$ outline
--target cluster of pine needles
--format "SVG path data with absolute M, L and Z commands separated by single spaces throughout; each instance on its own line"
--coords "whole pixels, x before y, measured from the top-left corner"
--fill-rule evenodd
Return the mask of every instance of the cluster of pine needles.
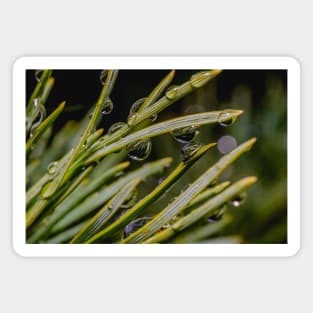
M 218 123 L 227 125 L 235 122 L 244 111 L 229 109 L 186 115 L 158 122 L 158 114 L 172 104 L 190 93 L 195 92 L 223 71 L 219 70 L 199 71 L 183 84 L 170 87 L 176 72 L 171 70 L 146 97 L 132 105 L 127 121 L 113 124 L 107 132 L 97 127 L 102 116 L 110 114 L 114 106 L 110 97 L 118 76 L 118 70 L 101 71 L 100 76 L 103 87 L 97 101 L 82 120 L 73 125 L 69 123 L 59 130 L 53 128 L 55 122 L 65 108 L 65 102 L 61 103 L 53 112 L 46 117 L 45 104 L 54 84 L 53 70 L 40 70 L 36 72 L 38 82 L 27 104 L 26 115 L 26 243 L 54 244 L 149 243 L 198 243 L 241 242 L 240 238 L 222 236 L 224 227 L 231 223 L 231 217 L 227 210 L 228 203 L 239 204 L 246 189 L 256 182 L 256 177 L 246 177 L 234 182 L 218 180 L 222 173 L 242 155 L 254 145 L 255 138 L 247 140 L 219 159 L 194 180 L 171 201 L 152 215 L 146 217 L 145 212 L 170 190 L 181 177 L 204 155 L 217 145 L 213 142 L 201 145 L 193 143 L 193 139 L 201 125 Z M 183 157 L 175 168 L 170 167 L 174 159 L 168 157 L 147 162 L 147 158 L 151 151 L 151 138 L 162 135 L 170 132 L 173 137 L 184 144 Z M 164 176 L 164 171 L 170 172 L 155 187 L 146 194 L 138 197 L 137 189 L 140 184 L 145 184 L 146 179 L 154 175 Z M 130 165 L 135 162 L 142 164 L 134 169 L 130 169 Z

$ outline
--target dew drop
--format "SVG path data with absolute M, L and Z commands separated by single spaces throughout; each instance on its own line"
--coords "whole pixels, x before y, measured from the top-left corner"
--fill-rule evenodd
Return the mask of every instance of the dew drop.
M 113 101 L 112 103 L 111 99 L 107 99 L 103 104 L 101 111 L 102 114 L 106 115 L 110 114 L 113 110 Z
M 43 73 L 43 70 L 36 70 L 35 73 L 35 78 L 37 82 L 40 82 L 41 77 Z
M 34 98 L 33 103 L 35 107 L 39 107 L 38 106 L 40 102 L 40 99 L 38 98 Z
M 218 122 L 221 126 L 225 127 L 229 126 L 233 124 L 235 120 L 232 116 L 232 114 L 228 112 L 221 112 L 218 117 Z
M 39 118 L 35 121 L 37 122 L 33 123 L 31 128 L 30 133 L 33 133 L 36 128 L 41 124 L 46 115 L 46 110 L 44 106 L 42 104 L 39 109 Z
M 203 146 L 199 144 L 189 143 L 183 146 L 181 150 L 182 154 L 182 159 L 184 162 L 188 161 L 191 157 L 195 155 L 197 152 L 197 151 Z
M 239 207 L 241 205 L 246 201 L 247 195 L 246 193 L 242 193 L 240 194 L 235 197 L 230 201 L 231 205 L 235 207 Z
M 124 127 L 128 125 L 127 124 L 123 122 L 118 122 L 112 125 L 111 126 L 108 130 L 108 134 L 111 135 L 119 130 Z
M 170 86 L 167 90 L 165 94 L 166 98 L 168 98 L 170 100 L 174 100 L 176 98 L 178 91 L 178 86 L 174 85 Z
M 131 144 L 127 145 L 126 149 L 129 157 L 134 160 L 139 161 L 145 160 L 150 154 L 152 147 L 151 140 L 149 139 L 144 139 Z
M 186 127 L 178 129 L 175 130 L 171 132 L 171 134 L 175 140 L 183 144 L 189 143 L 193 141 L 198 134 L 199 133 L 194 125 L 189 127 Z
M 221 136 L 223 137 L 219 138 L 217 145 L 218 150 L 223 154 L 229 153 L 231 151 L 235 148 L 237 147 L 237 142 L 235 138 L 231 136 L 227 135 L 225 136 Z
M 51 175 L 55 173 L 58 168 L 58 162 L 56 161 L 51 163 L 50 163 L 47 168 L 47 171 L 49 175 Z
M 211 75 L 210 71 L 206 71 L 204 72 L 200 72 L 195 74 L 191 76 L 190 81 L 191 86 L 195 88 L 200 88 L 208 79 Z
M 150 116 L 150 120 L 153 122 L 157 120 L 158 117 L 157 114 L 154 114 Z
M 143 217 L 135 220 L 128 224 L 124 229 L 123 239 L 124 238 L 125 238 L 139 229 L 145 225 L 151 218 L 149 217 Z
M 139 109 L 146 99 L 147 98 L 143 98 L 136 100 L 133 104 L 130 109 L 129 116 L 131 116 L 138 112 Z
M 100 81 L 101 84 L 104 85 L 107 74 L 107 70 L 102 70 L 99 77 Z

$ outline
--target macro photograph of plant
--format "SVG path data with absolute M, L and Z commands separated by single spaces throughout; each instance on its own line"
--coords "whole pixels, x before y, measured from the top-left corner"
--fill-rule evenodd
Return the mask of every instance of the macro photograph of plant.
M 29 69 L 26 73 L 26 135 L 26 205 L 26 243 L 32 244 L 287 244 L 287 70 L 243 70 L 213 69 L 143 70 L 79 69 L 75 70 Z

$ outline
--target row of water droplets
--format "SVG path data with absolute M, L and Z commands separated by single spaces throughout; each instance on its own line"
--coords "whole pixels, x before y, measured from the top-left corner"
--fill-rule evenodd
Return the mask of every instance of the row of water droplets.
M 145 138 L 147 139 L 140 140 L 134 143 L 132 143 L 126 146 L 126 149 L 128 156 L 132 159 L 137 161 L 141 161 L 147 159 L 151 153 L 152 147 L 151 139 L 149 138 Z M 135 103 L 131 106 L 128 118 L 128 121 L 135 118 L 137 115 L 140 108 L 146 100 L 148 98 L 141 98 L 134 102 Z M 151 121 L 153 122 L 157 119 L 157 115 L 155 114 L 150 117 Z
M 139 218 L 134 220 L 127 225 L 125 226 L 123 234 L 122 239 L 124 239 L 141 228 L 148 222 L 153 218 L 151 217 L 141 217 Z M 225 205 L 222 207 L 216 212 L 208 217 L 207 220 L 208 223 L 214 223 L 220 221 L 223 217 L 225 213 L 227 205 Z M 232 199 L 229 203 L 234 207 L 238 207 L 244 203 L 246 199 L 246 193 L 241 193 Z M 178 220 L 184 216 L 181 214 L 178 216 L 174 216 L 169 223 L 164 224 L 160 230 L 161 231 L 168 228 L 174 223 Z
M 144 226 L 148 222 L 153 218 L 145 216 L 134 220 L 127 225 L 124 229 L 122 239 L 124 239 Z M 227 208 L 227 204 L 224 205 L 212 215 L 207 218 L 207 223 L 214 223 L 220 221 L 223 217 Z M 229 201 L 229 204 L 234 207 L 238 207 L 246 201 L 247 195 L 244 191 Z M 164 224 L 160 230 L 161 231 L 170 227 L 181 218 L 184 217 L 184 213 L 180 213 L 174 216 L 168 223 Z M 189 184 L 183 188 L 182 193 L 191 185 Z M 169 202 L 175 201 L 178 198 L 176 197 Z M 127 210 L 122 213 L 123 215 Z
M 184 154 L 191 154 L 195 153 L 195 145 L 191 146 L 190 144 L 194 139 L 197 136 L 198 132 L 194 126 L 190 127 L 187 127 L 173 131 L 171 134 L 179 143 L 185 144 L 183 148 L 184 150 Z M 127 147 L 129 157 L 135 160 L 143 160 L 148 157 L 151 151 L 151 139 L 145 139 Z M 127 225 L 124 229 L 123 238 L 127 237 L 131 234 L 135 232 L 142 227 L 149 221 L 151 220 L 151 217 L 142 217 L 133 221 Z M 137 113 L 139 109 L 146 99 L 147 98 L 143 98 L 136 101 L 133 105 L 130 110 L 129 118 L 133 117 Z M 177 96 L 178 90 L 178 86 L 174 85 L 168 88 L 165 95 L 168 100 L 174 100 Z M 152 122 L 157 119 L 157 115 L 151 117 Z M 170 224 L 165 224 L 162 229 L 169 227 Z M 198 150 L 201 146 L 197 147 Z M 158 182 L 161 183 L 162 179 Z
M 198 144 L 190 144 L 198 134 L 198 132 L 195 126 L 191 126 L 189 127 L 185 127 L 181 129 L 175 130 L 170 134 L 175 138 L 178 142 L 189 145 L 183 147 L 182 152 L 184 156 L 183 159 L 185 160 L 191 157 L 202 146 Z M 150 139 L 144 139 L 133 144 L 127 145 L 127 150 L 128 154 L 131 159 L 139 161 L 144 160 L 149 156 L 152 147 Z M 147 98 L 141 98 L 134 103 L 131 108 L 128 120 L 133 119 L 144 102 Z M 166 90 L 165 95 L 168 100 L 173 100 L 177 98 L 179 91 L 179 87 L 176 85 L 172 85 Z M 199 77 L 204 75 L 201 73 L 199 74 L 194 74 L 191 78 L 190 83 L 192 87 L 197 88 L 201 86 L 199 82 Z M 151 120 L 154 121 L 158 118 L 156 114 L 150 117 Z M 227 116 L 223 116 L 222 120 Z
M 127 147 L 127 151 L 130 158 L 136 160 L 145 160 L 149 155 L 151 151 L 151 139 L 144 139 L 128 146 Z M 195 126 L 191 126 L 176 130 L 172 132 L 172 136 L 179 142 L 185 144 L 189 144 L 197 136 L 198 132 L 195 128 Z M 172 85 L 166 90 L 165 95 L 166 98 L 171 101 L 177 98 L 179 91 L 179 87 L 176 85 Z M 128 119 L 134 119 L 139 109 L 145 101 L 146 97 L 138 100 L 132 105 Z M 199 145 L 188 146 L 190 147 L 185 147 L 184 152 L 185 156 L 189 155 L 189 157 L 195 153 L 201 146 Z M 191 77 L 190 83 L 192 87 L 197 88 L 201 86 L 199 82 L 200 74 L 196 74 Z M 157 119 L 157 115 L 155 114 L 150 117 L 151 121 L 155 121 Z M 204 73 L 200 73 L 202 77 Z
M 33 99 L 33 111 L 35 115 L 35 120 L 31 122 L 30 128 L 30 137 L 34 136 L 33 135 L 33 132 L 38 128 L 46 116 L 46 110 L 44 106 L 40 97 L 38 97 Z M 34 75 L 37 82 L 39 83 L 43 72 L 43 70 L 36 70 Z
M 105 99 L 102 105 L 101 112 L 103 115 L 107 115 L 111 113 L 113 110 L 114 106 L 112 101 L 109 97 L 109 99 Z M 99 76 L 100 82 L 103 86 L 104 85 L 108 72 L 107 70 L 102 70 L 100 73 L 100 78 Z
M 140 161 L 144 160 L 150 155 L 152 146 L 150 139 L 144 139 L 128 145 L 126 148 L 128 156 L 133 160 Z M 143 98 L 136 101 L 131 107 L 128 119 L 136 115 L 139 109 L 146 99 L 147 98 Z M 110 98 L 104 102 L 102 108 L 101 113 L 106 115 L 111 113 L 113 109 L 113 103 Z M 108 135 L 111 135 L 127 125 L 127 123 L 119 122 L 114 124 L 110 127 L 108 131 Z M 100 81 L 102 85 L 104 85 L 106 76 L 108 71 L 104 70 L 100 74 Z M 153 115 L 151 118 L 152 121 L 155 121 L 157 119 L 157 115 Z
M 183 156 L 183 160 L 188 160 L 202 146 L 198 144 L 191 144 L 196 136 L 199 134 L 195 126 L 191 126 L 172 131 L 172 136 L 180 143 L 185 144 L 182 150 Z M 147 159 L 151 152 L 152 146 L 150 138 L 147 138 L 127 145 L 126 149 L 129 157 L 134 160 L 139 161 Z M 192 87 L 197 88 L 201 87 L 203 85 L 202 81 L 204 76 L 209 76 L 211 72 L 200 72 L 191 76 L 190 83 Z M 135 119 L 139 109 L 147 98 L 140 98 L 131 107 L 128 118 L 128 120 Z M 171 85 L 164 94 L 168 100 L 174 100 L 178 95 L 179 91 L 179 87 L 175 85 Z M 219 117 L 219 121 L 220 125 L 225 126 L 231 125 L 233 123 L 233 119 L 227 119 L 231 114 L 227 112 L 222 112 Z M 108 98 L 103 105 L 102 110 L 102 114 L 110 114 L 113 109 L 113 102 Z M 104 70 L 100 74 L 100 81 L 104 86 L 105 79 L 108 71 Z M 112 129 L 116 131 L 126 124 L 119 123 L 116 125 L 112 125 Z M 151 121 L 155 121 L 157 119 L 157 115 L 155 114 L 150 117 Z

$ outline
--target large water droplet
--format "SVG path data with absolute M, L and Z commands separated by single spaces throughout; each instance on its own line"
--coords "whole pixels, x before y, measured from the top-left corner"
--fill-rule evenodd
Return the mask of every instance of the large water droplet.
M 221 136 L 223 137 L 219 138 L 217 145 L 218 150 L 223 154 L 229 153 L 231 151 L 235 148 L 237 147 L 237 142 L 235 138 L 231 136 L 227 135 L 225 136 Z
M 232 116 L 233 115 L 229 112 L 221 112 L 218 117 L 218 122 L 221 126 L 225 127 L 229 126 L 233 124 L 235 120 Z
M 113 110 L 113 101 L 112 103 L 111 99 L 107 99 L 103 104 L 103 105 L 101 109 L 101 113 L 105 115 L 106 115 L 110 114 Z
M 129 117 L 133 115 L 138 112 L 139 109 L 146 99 L 147 98 L 141 98 L 134 102 L 130 109 L 129 116 Z
M 178 91 L 178 86 L 174 85 L 170 86 L 167 90 L 165 94 L 166 98 L 168 98 L 170 100 L 174 100 L 176 98 Z
M 143 218 L 139 218 L 133 221 L 126 226 L 124 230 L 123 238 L 125 238 L 139 229 L 145 225 L 151 218 L 149 217 L 141 217 Z
M 230 201 L 231 205 L 235 206 L 233 207 L 238 207 L 244 203 L 246 200 L 247 196 L 248 195 L 244 192 L 240 194 L 235 197 Z
M 197 152 L 202 146 L 199 144 L 191 143 L 189 143 L 183 146 L 181 151 L 182 153 L 182 159 L 184 162 L 188 161 L 191 157 L 195 155 Z
M 49 175 L 51 175 L 55 173 L 58 168 L 58 162 L 56 161 L 51 163 L 50 163 L 47 168 L 47 171 Z
M 30 131 L 31 135 L 32 135 L 32 134 L 37 127 L 41 124 L 46 115 L 46 110 L 44 106 L 42 105 L 40 105 L 39 112 L 38 111 L 39 119 L 37 115 L 37 119 L 35 123 L 33 123 Z
M 178 129 L 175 130 L 171 132 L 171 134 L 173 137 L 173 138 L 179 142 L 184 144 L 192 142 L 198 134 L 198 132 L 195 126 L 189 126 L 191 127 L 186 127 Z
M 211 75 L 212 74 L 208 71 L 204 72 L 200 72 L 195 74 L 191 76 L 190 80 L 190 84 L 195 88 L 199 88 L 199 87 L 203 86 L 204 82 L 208 81 L 207 80 Z
M 150 139 L 144 139 L 131 144 L 127 145 L 126 149 L 129 157 L 134 160 L 139 161 L 145 160 L 150 154 L 152 146 L 151 141 Z
M 118 122 L 114 124 L 109 128 L 108 133 L 110 135 L 111 135 L 119 130 L 124 127 L 128 125 L 127 124 L 123 122 Z
M 35 78 L 37 82 L 40 82 L 41 77 L 43 73 L 43 70 L 36 70 L 35 73 Z
M 104 85 L 107 74 L 108 71 L 106 70 L 102 70 L 99 77 L 100 81 L 101 84 Z

